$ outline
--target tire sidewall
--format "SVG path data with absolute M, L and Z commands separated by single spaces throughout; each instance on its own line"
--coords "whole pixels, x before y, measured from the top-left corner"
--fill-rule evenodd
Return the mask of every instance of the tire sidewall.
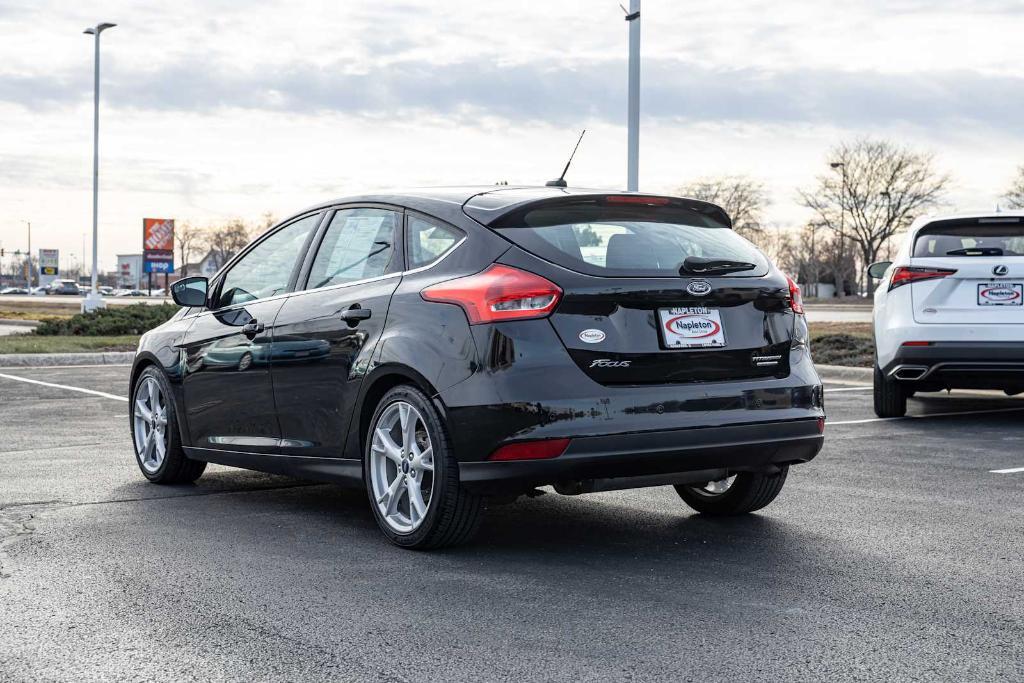
M 447 433 L 436 409 L 423 392 L 409 385 L 401 385 L 388 391 L 377 405 L 365 436 L 363 464 L 364 481 L 372 513 L 381 531 L 396 545 L 414 547 L 422 545 L 436 528 L 449 487 L 449 468 L 450 448 Z M 398 533 L 388 525 L 379 511 L 373 489 L 371 474 L 371 459 L 372 437 L 380 417 L 389 406 L 398 401 L 410 403 L 419 411 L 428 429 L 433 455 L 433 487 L 427 513 L 422 523 L 413 531 L 406 533 Z

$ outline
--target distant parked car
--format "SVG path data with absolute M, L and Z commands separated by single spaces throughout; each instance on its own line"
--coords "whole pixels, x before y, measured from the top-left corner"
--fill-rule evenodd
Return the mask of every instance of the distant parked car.
M 109 296 L 113 295 L 114 291 L 115 291 L 113 287 L 107 286 L 98 286 L 99 293 L 103 296 Z
M 56 280 L 49 287 L 49 293 L 56 295 L 81 295 L 83 292 L 78 283 L 72 280 Z
M 50 293 L 47 287 L 37 287 L 32 289 L 29 293 L 33 296 L 45 296 Z
M 0 295 L 24 295 L 30 293 L 27 289 L 23 287 L 18 287 L 6 287 L 0 290 Z
M 143 297 L 147 296 L 146 292 L 141 290 L 135 289 L 125 289 L 127 290 L 122 290 L 115 296 L 122 297 Z
M 911 227 L 894 261 L 871 264 L 868 274 L 881 280 L 874 298 L 874 333 L 877 351 L 874 373 L 874 408 L 878 417 L 901 417 L 907 410 L 907 399 L 919 391 L 936 391 L 955 388 L 1001 390 L 1010 395 L 1024 392 L 1024 211 L 919 218 Z

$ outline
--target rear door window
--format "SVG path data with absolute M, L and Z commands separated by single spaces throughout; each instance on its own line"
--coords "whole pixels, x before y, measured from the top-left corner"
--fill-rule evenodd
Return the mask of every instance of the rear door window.
M 308 281 L 308 289 L 314 289 L 378 277 L 387 273 L 395 253 L 395 246 L 401 214 L 393 210 L 371 208 L 339 209 L 334 215 L 317 252 Z
M 678 277 L 687 257 L 720 260 L 746 264 L 750 267 L 730 272 L 730 276 L 765 276 L 768 271 L 768 262 L 756 247 L 711 216 L 679 206 L 611 206 L 592 201 L 575 204 L 565 204 L 528 210 L 516 218 L 517 223 L 496 226 L 497 232 L 524 249 L 546 260 L 582 273 L 600 276 L 639 277 Z

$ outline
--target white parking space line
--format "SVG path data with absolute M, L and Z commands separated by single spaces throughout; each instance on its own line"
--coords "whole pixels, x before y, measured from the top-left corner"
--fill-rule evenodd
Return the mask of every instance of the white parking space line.
M 105 398 L 127 402 L 129 398 L 104 392 L 88 389 L 53 383 L 12 375 L 4 374 L 0 373 L 0 378 L 66 390 L 76 392 L 98 396 Z
M 36 370 L 59 369 L 79 369 L 102 368 L 131 367 L 132 363 L 119 364 L 121 363 L 111 363 L 109 364 L 69 365 L 49 365 L 27 366 L 13 366 L 5 367 L 6 370 Z
M 827 421 L 826 425 L 831 426 L 850 425 L 892 421 L 916 419 L 925 419 L 939 417 L 969 415 L 999 413 L 1024 411 L 1024 406 L 1019 407 L 966 411 L 935 413 L 916 415 L 909 415 L 902 417 L 872 418 L 855 420 L 837 421 Z
M 873 389 L 873 385 L 860 385 L 858 386 L 854 386 L 838 388 L 834 388 L 824 389 L 824 393 L 839 392 L 864 391 Z
M 990 473 L 1006 474 L 1019 473 L 1024 473 L 1024 467 L 1019 467 L 1017 468 L 1001 469 L 995 470 L 991 470 Z

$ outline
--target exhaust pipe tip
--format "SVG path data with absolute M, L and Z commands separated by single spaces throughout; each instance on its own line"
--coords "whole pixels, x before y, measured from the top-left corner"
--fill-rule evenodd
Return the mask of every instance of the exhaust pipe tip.
M 899 367 L 892 371 L 891 376 L 898 380 L 905 381 L 913 381 L 921 379 L 930 370 L 925 366 L 912 366 L 907 365 Z

